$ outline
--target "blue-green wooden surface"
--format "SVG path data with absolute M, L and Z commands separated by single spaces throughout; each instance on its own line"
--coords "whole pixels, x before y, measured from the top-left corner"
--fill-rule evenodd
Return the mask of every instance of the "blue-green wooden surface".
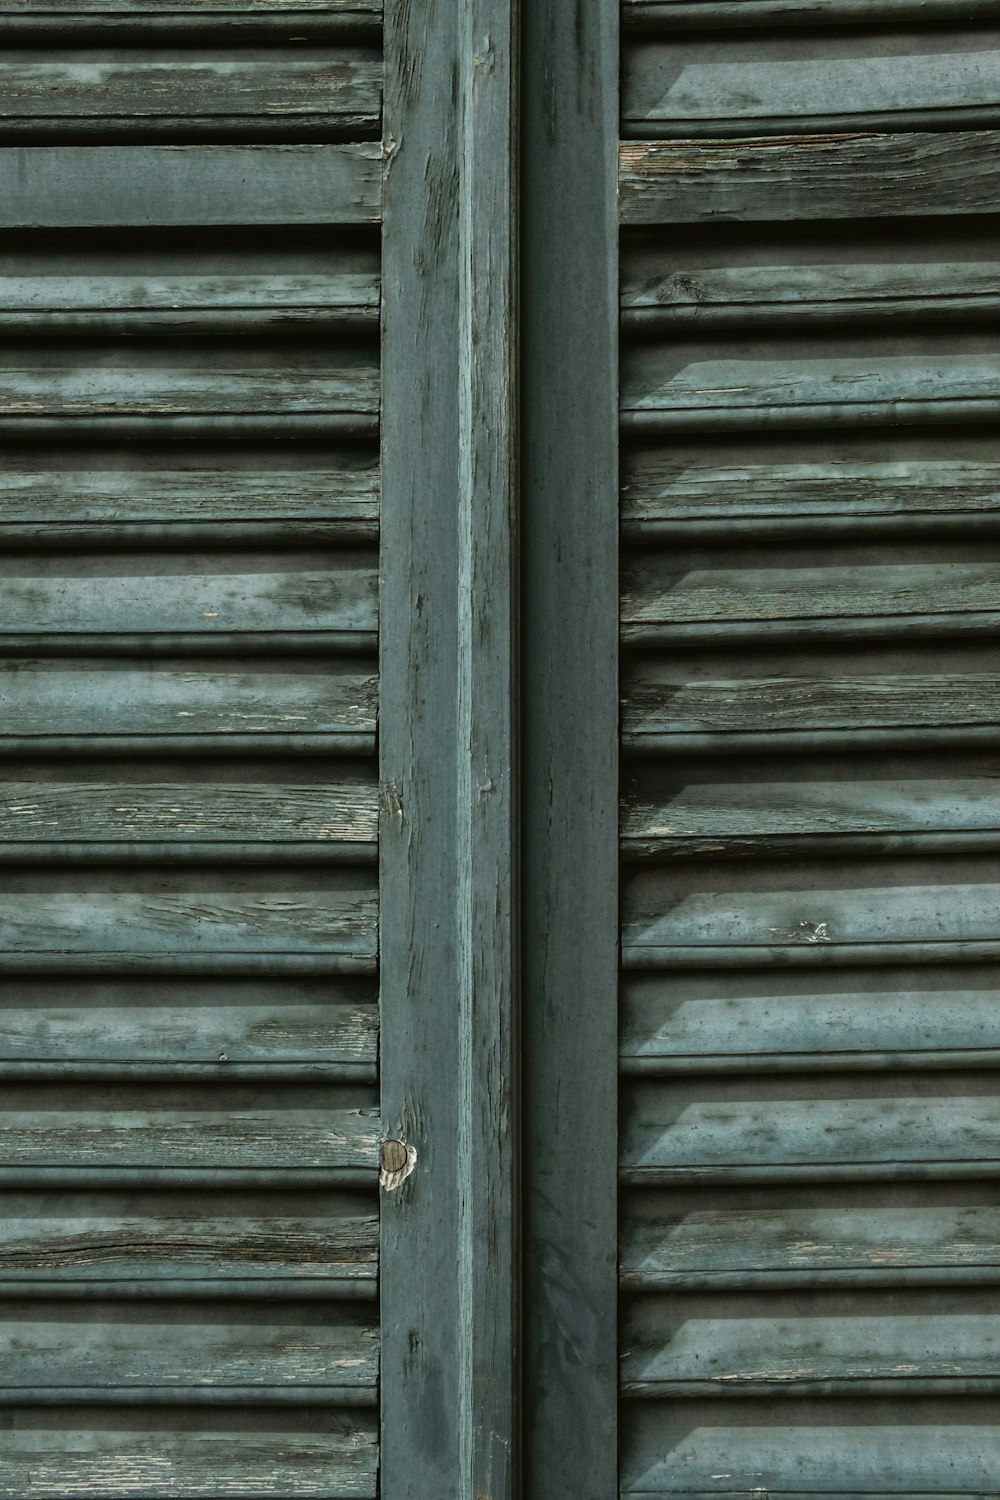
M 1000 896 L 995 880 L 1000 718 L 992 594 L 1000 500 L 993 360 L 998 102 L 995 7 L 886 0 L 745 0 L 742 4 L 626 0 L 621 132 L 623 665 L 621 1084 L 621 1494 L 634 1497 L 964 1497 L 996 1495 L 998 1343 L 993 1322 L 1000 1258 L 997 1218 Z
M 0 1427 L 0 1496 L 173 1499 L 233 1495 L 272 1500 L 372 1500 L 377 1491 L 378 1304 L 377 724 L 380 116 L 379 14 L 374 6 L 147 7 L 110 3 L 2 9 L 0 318 L 6 360 L 0 382 L 0 528 L 5 615 L 0 630 Z M 292 40 L 310 10 L 319 16 L 305 43 Z

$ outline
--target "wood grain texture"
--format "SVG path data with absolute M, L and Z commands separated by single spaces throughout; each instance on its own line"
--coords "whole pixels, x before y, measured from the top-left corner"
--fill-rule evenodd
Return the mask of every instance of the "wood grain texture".
M 912 321 L 921 325 L 991 317 L 1000 311 L 1000 270 L 994 262 L 923 263 L 882 265 L 852 264 L 713 266 L 665 270 L 652 276 L 638 271 L 624 281 L 621 299 L 623 329 L 675 333 L 692 328 L 798 329 L 805 325 L 870 328 L 874 321 Z
M 898 1286 L 912 1283 L 995 1282 L 1000 1264 L 1000 1215 L 991 1207 L 868 1207 L 864 1209 L 796 1209 L 724 1212 L 694 1211 L 661 1223 L 637 1219 L 627 1223 L 623 1237 L 621 1279 L 624 1292 L 687 1289 Z
M 631 540 L 675 539 L 703 534 L 719 537 L 789 533 L 855 535 L 864 530 L 912 535 L 917 527 L 925 531 L 992 528 L 1000 518 L 1000 463 L 964 459 L 763 463 L 685 463 L 664 449 L 641 449 L 625 456 L 622 492 L 622 519 L 625 536 Z
M 849 743 L 852 737 L 867 744 L 968 744 L 979 735 L 994 743 L 1000 708 L 1000 680 L 991 673 L 971 673 L 959 676 L 929 675 L 789 677 L 706 680 L 679 684 L 635 677 L 626 688 L 623 715 L 625 743 L 632 748 L 768 745 L 835 747 Z
M 0 1074 L 6 1078 L 101 1079 L 259 1079 L 375 1081 L 378 1040 L 378 1011 L 367 987 L 326 979 L 312 983 L 140 979 L 134 982 L 33 980 L 9 979 L 0 991 Z
M 129 788 L 91 783 L 0 782 L 0 852 L 17 845 L 17 859 L 30 858 L 32 849 L 62 860 L 93 857 L 127 858 L 130 848 L 147 859 L 153 846 L 167 857 L 182 857 L 201 844 L 209 857 L 224 858 L 230 845 L 245 851 L 259 844 L 267 847 L 270 859 L 281 858 L 296 849 L 313 849 L 328 860 L 375 853 L 377 829 L 377 791 L 366 782 L 279 787 L 266 784 L 200 781 L 197 785 L 138 783 Z
M 386 6 L 386 226 L 384 247 L 380 776 L 382 780 L 381 913 L 382 1113 L 387 1133 L 417 1150 L 414 1173 L 382 1199 L 382 1492 L 406 1500 L 441 1494 L 508 1500 L 518 1491 L 518 1282 L 515 1165 L 518 1149 L 516 864 L 517 757 L 512 739 L 516 692 L 515 555 L 517 186 L 515 176 L 517 4 L 394 0 Z
M 300 1084 L 309 1080 L 375 1083 L 378 1054 L 378 1012 L 372 1002 L 347 998 L 327 981 L 323 998 L 302 986 L 290 996 L 265 984 L 158 984 L 146 981 L 140 986 L 53 986 L 45 981 L 7 981 L 0 1010 L 0 1077 L 7 1079 L 178 1079 L 182 1080 L 283 1079 Z
M 99 649 L 117 642 L 141 642 L 139 649 L 175 649 L 178 641 L 197 648 L 234 642 L 245 651 L 259 634 L 282 643 L 289 652 L 313 641 L 332 649 L 375 650 L 377 622 L 377 580 L 374 570 L 349 566 L 318 572 L 299 571 L 198 574 L 199 559 L 192 559 L 192 572 L 159 572 L 154 560 L 148 571 L 124 572 L 118 559 L 105 559 L 77 575 L 54 575 L 50 565 L 39 571 L 5 572 L 0 617 L 0 643 L 42 651 L 56 649 L 70 638 L 79 646 L 88 641 Z
M 126 1314 L 112 1305 L 68 1312 L 42 1304 L 0 1319 L 0 1402 L 62 1403 L 111 1398 L 127 1402 L 263 1402 L 287 1400 L 373 1405 L 377 1372 L 377 1330 L 369 1324 L 342 1323 L 330 1315 L 303 1325 L 294 1309 L 235 1308 L 171 1318 L 130 1305 Z
M 626 854 L 642 857 L 682 857 L 700 854 L 758 857 L 776 854 L 854 852 L 863 848 L 885 853 L 900 849 L 994 848 L 1000 832 L 1000 782 L 985 780 L 953 781 L 866 781 L 854 779 L 842 782 L 736 783 L 717 782 L 686 786 L 665 802 L 651 803 L 628 799 L 623 809 L 622 842 Z
M 968 132 L 877 134 L 856 133 L 758 138 L 724 142 L 624 143 L 620 152 L 622 222 L 629 225 L 724 221 L 771 221 L 971 214 L 992 211 L 1000 178 L 1000 136 L 994 131 Z
M 895 31 L 874 48 L 870 39 L 814 30 L 770 38 L 744 32 L 735 40 L 710 33 L 707 38 L 688 39 L 673 33 L 668 41 L 637 39 L 624 51 L 623 120 L 625 134 L 694 138 L 837 129 L 957 129 L 995 125 L 1000 115 L 1000 39 L 995 31 L 955 27 L 944 38 L 926 30 Z
M 622 999 L 620 1058 L 624 1073 L 670 1076 L 694 1072 L 752 1073 L 762 1071 L 856 1072 L 886 1069 L 971 1068 L 991 1065 L 1000 1055 L 1000 1033 L 992 990 L 966 988 L 958 969 L 924 989 L 858 986 L 853 992 L 844 984 L 810 989 L 792 980 L 781 987 L 749 983 L 745 977 L 732 995 L 721 981 L 650 977 L 625 984 Z
M 282 275 L 70 276 L 0 277 L 0 329 L 20 335 L 85 333 L 93 336 L 170 333 L 204 337 L 216 334 L 308 331 L 310 327 L 363 330 L 377 327 L 379 303 L 379 280 L 362 274 L 345 272 L 339 275 Z
M 8 1293 L 37 1296 L 175 1296 L 208 1292 L 228 1297 L 239 1291 L 273 1296 L 279 1288 L 301 1297 L 316 1291 L 331 1298 L 362 1293 L 374 1298 L 377 1273 L 377 1215 L 344 1214 L 294 1219 L 277 1210 L 261 1218 L 139 1215 L 17 1218 L 5 1220 L 0 1231 L 0 1283 Z
M 726 1392 L 738 1395 L 880 1394 L 992 1394 L 996 1388 L 995 1347 L 1000 1330 L 992 1297 L 977 1311 L 960 1312 L 956 1298 L 939 1298 L 936 1311 L 930 1314 L 921 1300 L 903 1293 L 875 1298 L 857 1292 L 852 1299 L 816 1296 L 812 1315 L 797 1315 L 796 1300 L 776 1294 L 769 1299 L 769 1315 L 748 1299 L 686 1296 L 677 1292 L 669 1299 L 647 1298 L 625 1322 L 622 1391 L 628 1397 L 712 1396 Z
M 375 145 L 217 146 L 146 146 L 55 147 L 26 156 L 19 148 L 0 148 L 0 226 L 5 228 L 169 226 L 344 224 L 379 222 L 381 206 L 381 148 Z
M 68 1492 L 85 1500 L 103 1500 L 123 1492 L 137 1500 L 205 1500 L 205 1496 L 237 1496 L 251 1500 L 373 1500 L 377 1493 L 377 1443 L 371 1426 L 359 1411 L 349 1421 L 339 1414 L 319 1430 L 302 1429 L 301 1422 L 288 1430 L 260 1429 L 235 1431 L 229 1414 L 213 1427 L 193 1426 L 190 1420 L 147 1428 L 123 1423 L 80 1428 L 77 1421 L 61 1430 L 20 1424 L 5 1431 L 4 1453 L 0 1463 L 0 1495 L 5 1500 L 22 1500 L 33 1491 L 38 1500 L 61 1500 Z
M 125 664 L 119 667 L 105 661 L 87 666 L 27 663 L 8 666 L 0 675 L 0 705 L 3 709 L 0 748 L 30 750 L 64 750 L 78 745 L 113 750 L 170 747 L 188 751 L 207 749 L 213 740 L 229 748 L 317 746 L 335 751 L 369 753 L 374 749 L 377 684 L 370 671 L 329 666 L 322 673 L 297 670 L 232 671 Z
M 626 432 L 753 430 L 794 426 L 825 427 L 993 419 L 1000 408 L 1000 362 L 988 354 L 944 348 L 885 356 L 877 348 L 811 359 L 800 346 L 773 349 L 764 344 L 746 356 L 742 350 L 655 344 L 633 346 L 622 361 L 622 425 Z
M 991 1092 L 961 1094 L 961 1074 L 955 1087 L 942 1088 L 939 1078 L 908 1098 L 904 1091 L 911 1081 L 901 1078 L 896 1086 L 873 1085 L 860 1097 L 843 1097 L 842 1079 L 828 1084 L 756 1079 L 738 1089 L 706 1081 L 698 1087 L 635 1080 L 627 1091 L 620 1170 L 624 1182 L 657 1184 L 855 1181 L 944 1180 L 992 1176 L 1000 1138 L 1000 1104 Z
M 522 559 L 520 618 L 525 648 L 521 668 L 524 957 L 525 1455 L 524 1500 L 567 1500 L 617 1494 L 615 1162 L 617 1146 L 616 1016 L 618 718 L 617 714 L 618 252 L 616 144 L 619 126 L 619 6 L 599 0 L 530 0 L 524 7 L 524 110 L 522 130 Z
M 0 895 L 0 952 L 6 972 L 67 972 L 146 973 L 242 971 L 373 973 L 376 959 L 376 901 L 363 886 L 309 891 L 276 889 L 270 893 L 223 888 L 211 893 L 196 888 L 185 892 L 177 875 L 168 885 L 118 894 L 101 888 L 57 893 L 8 891 Z
M 1000 622 L 1000 567 L 992 565 L 930 564 L 746 569 L 696 569 L 678 574 L 675 565 L 654 558 L 625 573 L 622 600 L 622 637 L 625 642 L 664 646 L 679 640 L 712 640 L 729 637 L 749 642 L 760 639 L 806 640 L 821 636 L 845 640 L 873 634 L 883 639 L 995 630 Z
M 861 1500 L 932 1493 L 938 1500 L 959 1500 L 989 1494 L 1000 1459 L 1000 1443 L 992 1402 L 971 1397 L 949 1401 L 940 1395 L 930 1403 L 908 1398 L 904 1387 L 897 1400 L 837 1397 L 784 1401 L 776 1412 L 773 1401 L 736 1400 L 630 1403 L 623 1460 L 622 1495 L 650 1499 L 691 1500 L 708 1495 L 720 1500 L 745 1500 L 746 1488 L 739 1488 L 745 1474 L 783 1500 L 809 1500 L 826 1489 Z
M 937 20 L 950 20 L 959 24 L 976 19 L 995 21 L 996 15 L 993 0 L 624 0 L 622 15 L 626 32 L 699 31 L 720 26 L 728 28 L 769 27 L 776 23 L 789 26 L 832 27 L 881 22 L 914 23 Z
M 7 1107 L 0 1113 L 3 1129 L 0 1177 L 7 1185 L 85 1180 L 109 1182 L 116 1186 L 140 1182 L 227 1184 L 267 1180 L 271 1186 L 313 1184 L 318 1180 L 371 1187 L 376 1175 L 380 1134 L 377 1113 L 371 1110 L 305 1107 L 272 1098 L 258 1109 L 218 1108 L 47 1109 L 42 1105 L 27 1110 Z
M 277 130 L 294 130 L 299 137 L 321 129 L 327 138 L 361 136 L 377 127 L 380 113 L 381 61 L 377 51 L 351 48 L 307 54 L 274 47 L 265 61 L 193 52 L 129 56 L 87 53 L 60 56 L 7 52 L 0 67 L 0 139 L 73 140 L 129 137 L 162 139 L 176 133 L 186 140 L 200 137 L 220 141 L 238 130 L 240 142 L 266 138 Z
M 246 471 L 222 468 L 168 470 L 120 469 L 21 470 L 4 474 L 0 498 L 0 536 L 11 542 L 56 546 L 78 545 L 81 541 L 292 541 L 374 541 L 378 534 L 378 464 L 349 463 L 313 470 Z
M 640 892 L 627 904 L 623 928 L 623 959 L 626 967 L 684 966 L 869 962 L 880 963 L 947 956 L 990 957 L 1000 950 L 1000 890 L 990 884 L 923 885 L 900 883 L 879 888 L 825 889 L 815 880 L 804 891 L 775 889 L 719 891 L 706 882 L 702 891 L 691 881 L 662 895 Z
M 149 433 L 152 424 L 183 424 L 193 433 L 234 422 L 255 435 L 291 421 L 295 427 L 373 435 L 379 406 L 377 370 L 370 356 L 338 349 L 338 365 L 309 353 L 283 360 L 279 352 L 257 350 L 255 358 L 230 353 L 224 363 L 217 356 L 209 363 L 166 357 L 160 363 L 132 362 L 112 349 L 97 347 L 54 364 L 41 346 L 22 346 L 17 365 L 0 366 L 0 430 L 31 436 L 63 428 L 107 429 L 110 433 Z

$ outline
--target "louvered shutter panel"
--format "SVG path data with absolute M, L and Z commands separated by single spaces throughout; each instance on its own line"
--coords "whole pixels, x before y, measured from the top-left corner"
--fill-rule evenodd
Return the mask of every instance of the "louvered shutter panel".
M 992 1495 L 1000 1473 L 996 1202 L 1000 791 L 997 629 L 1000 610 L 996 207 L 1000 172 L 1000 38 L 990 9 L 965 5 L 626 2 L 621 149 L 623 808 L 621 1087 L 622 1493 L 635 1497 Z
M 0 330 L 0 704 L 0 958 L 3 1016 L 0 1032 L 0 1496 L 65 1497 L 371 1497 L 376 1494 L 377 1234 L 376 771 L 380 145 L 381 42 L 374 5 L 268 1 L 233 7 L 53 2 L 0 7 Z

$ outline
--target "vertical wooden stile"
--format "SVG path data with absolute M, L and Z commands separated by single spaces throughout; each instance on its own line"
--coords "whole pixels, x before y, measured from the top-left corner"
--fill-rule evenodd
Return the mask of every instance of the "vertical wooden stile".
M 617 1487 L 615 1270 L 617 895 L 617 235 L 615 146 L 618 114 L 618 25 L 616 7 L 601 0 L 536 0 L 525 14 L 522 132 L 522 705 L 524 969 L 523 994 L 525 1493 L 532 1500 L 573 1500 L 614 1495 Z
M 387 1497 L 511 1497 L 515 1494 L 517 1266 L 515 1055 L 517 1039 L 515 664 L 515 427 L 513 370 L 515 245 L 513 129 L 516 6 L 433 0 L 417 13 L 395 0 L 386 7 L 387 91 L 385 123 L 387 221 L 384 250 L 383 556 L 381 606 L 382 930 L 382 1096 L 385 1128 L 417 1150 L 414 1171 L 383 1203 L 382 1494 Z

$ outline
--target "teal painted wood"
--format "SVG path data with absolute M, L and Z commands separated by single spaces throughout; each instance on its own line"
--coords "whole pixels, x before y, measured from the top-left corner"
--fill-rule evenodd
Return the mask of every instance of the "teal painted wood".
M 226 1411 L 222 1422 L 217 1411 L 212 1422 L 194 1423 L 188 1413 L 139 1423 L 127 1416 L 74 1414 L 72 1425 L 60 1432 L 22 1417 L 5 1429 L 4 1455 L 0 1462 L 0 1495 L 6 1500 L 23 1500 L 32 1485 L 47 1484 L 49 1496 L 72 1493 L 86 1500 L 106 1500 L 110 1486 L 126 1484 L 137 1500 L 163 1500 L 163 1472 L 168 1468 L 178 1500 L 200 1500 L 207 1486 L 222 1494 L 229 1483 L 254 1500 L 373 1500 L 377 1493 L 377 1444 L 373 1420 L 361 1412 L 353 1413 L 350 1428 L 336 1412 L 324 1420 L 314 1412 L 262 1428 L 260 1412 L 253 1412 L 251 1422 L 240 1421 L 235 1411 Z
M 381 838 L 382 1115 L 386 1131 L 409 1142 L 418 1152 L 412 1176 L 382 1199 L 382 1485 L 385 1496 L 512 1500 L 518 1473 L 516 1326 L 518 1286 L 515 1168 L 517 1152 L 517 756 L 513 738 L 516 688 L 514 295 L 516 231 L 514 159 L 516 6 L 432 1 L 417 14 L 399 0 L 386 9 L 386 217 L 384 243 L 382 654 L 380 741 L 383 811 Z
M 341 275 L 257 276 L 251 275 L 97 276 L 0 277 L 0 328 L 12 333 L 69 335 L 80 332 L 102 338 L 141 333 L 184 333 L 202 337 L 220 334 L 293 333 L 314 328 L 361 332 L 377 330 L 379 302 L 378 278 L 348 271 Z
M 37 148 L 0 148 L 0 224 L 3 228 L 235 225 L 251 222 L 261 225 L 376 223 L 380 217 L 381 149 L 374 144 L 285 146 L 92 146 Z
M 866 341 L 837 343 L 826 358 L 810 358 L 803 343 L 767 343 L 747 357 L 745 346 L 635 345 L 623 360 L 622 424 L 626 432 L 710 431 L 738 432 L 769 428 L 945 423 L 994 420 L 1000 407 L 1000 363 L 974 345 L 964 348 L 952 342 L 940 351 L 900 338 L 888 358 Z
M 212 1204 L 190 1192 L 178 1194 L 162 1190 L 142 1197 L 132 1192 L 115 1202 L 98 1193 L 84 1203 L 70 1193 L 47 1198 L 7 1195 L 4 1201 L 5 1218 L 0 1233 L 0 1282 L 4 1295 L 75 1298 L 251 1297 L 255 1296 L 330 1297 L 372 1301 L 376 1295 L 378 1222 L 369 1200 L 344 1195 L 335 1206 L 297 1201 L 292 1211 L 259 1201 L 249 1204 L 217 1193 Z
M 314 645 L 328 650 L 373 651 L 376 645 L 377 607 L 375 573 L 364 566 L 338 568 L 335 562 L 325 571 L 297 571 L 293 554 L 283 572 L 231 573 L 197 576 L 208 559 L 181 555 L 168 560 L 180 572 L 160 573 L 155 561 L 139 576 L 120 573 L 121 560 L 97 556 L 76 575 L 54 576 L 51 564 L 39 571 L 29 571 L 30 563 L 12 564 L 25 570 L 3 576 L 4 601 L 0 608 L 0 641 L 9 649 L 54 650 L 73 641 L 73 649 L 112 650 L 245 650 L 263 638 L 289 651 Z
M 860 1208 L 852 1205 L 814 1208 L 718 1208 L 714 1205 L 659 1221 L 639 1217 L 626 1224 L 622 1245 L 622 1290 L 640 1291 L 810 1287 L 893 1287 L 964 1284 L 995 1285 L 1000 1267 L 1000 1218 L 991 1206 L 939 1206 L 931 1202 L 902 1208 L 871 1202 Z
M 379 481 L 378 464 L 346 450 L 331 467 L 297 470 L 247 470 L 222 467 L 172 470 L 150 468 L 21 470 L 4 473 L 0 501 L 0 538 L 51 548 L 139 541 L 180 543 L 281 541 L 295 545 L 304 541 L 353 544 L 377 540 Z
M 113 1399 L 122 1404 L 185 1403 L 197 1397 L 201 1404 L 337 1403 L 343 1405 L 374 1405 L 376 1394 L 378 1331 L 372 1324 L 352 1320 L 350 1315 L 302 1326 L 314 1309 L 239 1304 L 208 1314 L 196 1305 L 183 1317 L 164 1317 L 162 1310 L 132 1302 L 124 1306 L 93 1304 L 29 1308 L 27 1315 L 8 1305 L 0 1314 L 0 1403 L 76 1404 Z
M 990 212 L 996 199 L 999 156 L 996 132 L 987 130 L 820 136 L 695 143 L 625 143 L 621 149 L 621 218 L 628 225 L 724 221 L 748 222 L 976 214 Z
M 189 51 L 142 51 L 133 57 L 104 53 L 20 53 L 7 50 L 0 66 L 0 139 L 52 143 L 67 139 L 77 145 L 86 140 L 202 140 L 246 142 L 281 135 L 287 138 L 357 139 L 376 131 L 380 118 L 381 58 L 378 49 L 341 48 L 335 52 L 271 47 L 266 58 L 221 57 Z
M 884 265 L 853 264 L 696 266 L 665 270 L 660 265 L 650 273 L 637 255 L 622 291 L 622 328 L 676 334 L 693 324 L 717 323 L 720 328 L 749 327 L 757 333 L 771 328 L 793 331 L 809 325 L 869 329 L 875 320 L 906 322 L 922 328 L 940 322 L 976 321 L 999 312 L 998 267 L 990 262 Z
M 334 661 L 321 670 L 303 670 L 302 662 L 268 671 L 267 663 L 239 671 L 199 659 L 177 667 L 115 660 L 72 665 L 62 661 L 17 663 L 0 672 L 0 701 L 4 708 L 0 750 L 70 754 L 82 750 L 132 753 L 171 750 L 190 753 L 208 750 L 311 749 L 337 754 L 372 753 L 375 743 L 377 681 L 370 665 L 353 666 Z
M 741 33 L 728 40 L 710 29 L 709 36 L 691 39 L 672 33 L 667 41 L 635 38 L 624 54 L 622 127 L 625 136 L 691 138 L 863 130 L 981 129 L 994 127 L 1000 118 L 1000 39 L 994 29 L 952 26 L 946 40 L 937 31 L 895 28 L 874 48 L 870 37 L 819 29 L 770 37 Z
M 833 460 L 829 462 L 718 462 L 713 454 L 693 462 L 667 448 L 629 452 L 623 463 L 622 516 L 624 535 L 631 540 L 660 539 L 837 535 L 841 537 L 881 532 L 910 535 L 967 531 L 980 536 L 1000 520 L 1000 465 L 990 459 Z
M 294 1188 L 320 1182 L 361 1187 L 370 1182 L 377 1163 L 379 1127 L 377 1111 L 345 1106 L 337 1091 L 323 1090 L 289 1105 L 287 1095 L 231 1095 L 232 1105 L 224 1111 L 202 1100 L 200 1106 L 165 1106 L 154 1089 L 118 1090 L 103 1109 L 89 1105 L 86 1091 L 12 1083 L 6 1091 L 4 1115 L 4 1154 L 0 1177 L 6 1187 L 84 1181 L 97 1185 L 203 1183 L 207 1186 L 240 1186 L 262 1181 Z
M 617 899 L 617 247 L 615 146 L 618 130 L 618 7 L 591 0 L 573 6 L 546 0 L 526 6 L 524 21 L 525 90 L 522 147 L 523 434 L 521 623 L 525 648 L 522 670 L 525 1127 L 525 1365 L 525 1500 L 563 1500 L 614 1495 L 617 1485 L 615 1244 Z
M 865 25 L 879 22 L 918 23 L 935 20 L 949 20 L 962 24 L 974 19 L 996 21 L 994 0 L 623 0 L 622 15 L 626 32 L 698 31 L 719 26 L 732 28 L 806 25 L 812 27 Z
M 207 980 L 74 980 L 70 983 L 43 979 L 6 980 L 0 991 L 2 1026 L 0 1033 L 0 1074 L 3 1078 L 158 1080 L 296 1079 L 375 1083 L 379 1017 L 371 986 L 355 981 Z
M 631 644 L 656 645 L 684 641 L 714 642 L 734 638 L 747 642 L 778 640 L 801 642 L 819 638 L 845 640 L 874 635 L 881 640 L 983 631 L 993 634 L 1000 622 L 1000 567 L 993 565 L 913 563 L 909 565 L 726 569 L 693 568 L 679 575 L 665 569 L 661 559 L 653 558 L 624 575 L 622 602 L 622 640 Z
M 208 891 L 197 873 L 134 877 L 125 892 L 115 891 L 115 879 L 90 871 L 83 886 L 49 889 L 41 872 L 29 889 L 11 875 L 0 898 L 0 955 L 7 973 L 172 973 L 265 972 L 371 974 L 376 962 L 376 901 L 362 871 L 282 882 L 276 881 L 270 891 L 252 876 L 215 876 L 216 889 Z
M 883 1079 L 866 1079 L 863 1091 L 850 1091 L 839 1078 L 724 1080 L 702 1079 L 668 1084 L 638 1079 L 627 1088 L 621 1169 L 623 1181 L 634 1184 L 735 1183 L 885 1182 L 921 1180 L 944 1182 L 993 1176 L 1000 1132 L 1000 1108 L 989 1075 L 939 1075 L 926 1081 L 888 1075 Z
M 633 749 L 831 749 L 852 747 L 934 747 L 1000 743 L 997 721 L 1000 704 L 996 674 L 990 671 L 938 673 L 916 670 L 889 675 L 876 672 L 846 671 L 839 661 L 826 673 L 710 678 L 686 681 L 657 664 L 637 668 L 626 685 L 623 710 L 624 743 Z
M 989 1500 L 1000 1459 L 992 1402 L 974 1399 L 921 1401 L 903 1394 L 894 1400 L 832 1398 L 781 1403 L 781 1407 L 747 1398 L 729 1401 L 635 1404 L 635 1418 L 624 1458 L 622 1495 L 675 1500 L 745 1500 L 746 1490 L 737 1487 L 746 1471 L 781 1500 L 810 1500 L 825 1488 L 863 1500 L 933 1494 L 936 1500 Z
M 782 1400 L 801 1395 L 992 1395 L 997 1383 L 995 1348 L 998 1332 L 995 1295 L 980 1293 L 978 1312 L 961 1293 L 940 1292 L 932 1314 L 921 1292 L 872 1293 L 771 1294 L 764 1317 L 758 1300 L 735 1293 L 730 1296 L 676 1292 L 664 1298 L 647 1297 L 631 1302 L 623 1336 L 630 1349 L 623 1362 L 623 1393 L 628 1397 L 702 1397 L 771 1394 Z
M 367 776 L 356 780 L 308 785 L 274 786 L 266 783 L 201 781 L 196 785 L 137 782 L 133 786 L 5 780 L 0 784 L 0 862 L 19 864 L 28 859 L 68 862 L 179 859 L 266 861 L 329 859 L 369 861 L 376 853 L 377 793 Z

